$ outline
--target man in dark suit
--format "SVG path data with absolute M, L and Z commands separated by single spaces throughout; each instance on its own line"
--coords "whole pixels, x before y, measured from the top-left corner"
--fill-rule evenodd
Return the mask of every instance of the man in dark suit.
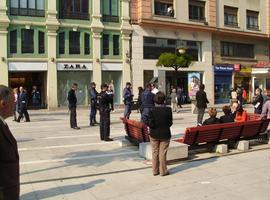
M 70 127 L 77 130 L 80 129 L 77 125 L 76 113 L 77 99 L 75 92 L 77 89 L 78 85 L 77 83 L 73 83 L 73 85 L 71 87 L 70 91 L 68 93 L 68 105 L 70 112 Z
M 28 115 L 27 106 L 27 102 L 28 102 L 26 93 L 24 88 L 22 86 L 19 88 L 20 92 L 18 95 L 18 106 L 19 116 L 17 120 L 17 122 L 21 122 L 20 121 L 23 117 L 24 115 L 26 122 L 30 122 L 29 113 Z
M 207 105 L 209 102 L 207 98 L 207 96 L 204 90 L 205 88 L 204 84 L 202 84 L 199 86 L 199 90 L 196 94 L 197 107 L 198 111 L 197 120 L 197 125 L 202 125 L 202 122 L 205 110 L 207 107 Z
M 90 111 L 90 126 L 94 126 L 94 125 L 98 124 L 96 120 L 97 106 L 98 106 L 97 104 L 98 92 L 96 90 L 96 85 L 93 81 L 90 85 L 89 94 L 91 102 Z
M 20 185 L 19 184 L 19 156 L 17 148 L 17 143 L 15 139 L 9 129 L 5 119 L 13 115 L 13 110 L 15 105 L 14 102 L 14 95 L 11 89 L 5 86 L 0 85 L 0 200 L 19 200 Z

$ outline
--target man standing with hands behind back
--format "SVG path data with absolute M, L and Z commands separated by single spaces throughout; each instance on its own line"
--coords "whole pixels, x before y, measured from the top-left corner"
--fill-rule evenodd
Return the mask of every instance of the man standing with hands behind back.
M 19 200 L 20 185 L 19 184 L 19 156 L 17 146 L 17 142 L 10 131 L 5 119 L 13 115 L 14 103 L 14 95 L 11 89 L 3 85 L 0 85 L 0 200 Z

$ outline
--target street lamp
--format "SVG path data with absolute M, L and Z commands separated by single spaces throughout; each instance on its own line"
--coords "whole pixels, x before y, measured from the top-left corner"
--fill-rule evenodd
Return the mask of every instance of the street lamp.
M 182 47 L 181 47 L 177 49 L 179 50 L 178 51 L 181 55 L 186 53 L 186 48 Z
M 178 49 L 179 54 L 182 55 L 186 53 L 186 46 L 184 41 L 180 40 L 178 40 L 178 44 L 179 44 L 177 49 Z

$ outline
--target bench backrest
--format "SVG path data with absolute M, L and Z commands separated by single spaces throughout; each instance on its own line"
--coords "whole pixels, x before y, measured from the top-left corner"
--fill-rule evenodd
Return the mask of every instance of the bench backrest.
M 139 143 L 144 142 L 148 142 L 150 141 L 148 128 L 144 123 L 138 122 L 137 121 L 124 118 L 120 118 L 123 122 L 125 124 L 125 128 L 127 135 L 131 138 L 135 140 Z
M 260 114 L 248 113 L 247 114 L 247 121 L 260 120 L 261 118 Z
M 253 120 L 244 122 L 236 122 L 221 124 L 208 125 L 204 126 L 194 127 L 187 128 L 183 139 L 183 143 L 193 146 L 194 145 L 198 145 L 204 143 L 216 143 L 223 140 L 236 140 L 242 138 L 250 138 L 258 135 L 266 130 L 269 124 L 269 120 L 261 120 L 255 119 L 257 120 Z

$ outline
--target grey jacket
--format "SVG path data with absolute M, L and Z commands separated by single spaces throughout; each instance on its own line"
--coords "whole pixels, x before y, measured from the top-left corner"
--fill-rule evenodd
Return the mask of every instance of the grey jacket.
M 262 111 L 261 116 L 262 117 L 270 118 L 270 100 L 268 100 L 264 103 Z

